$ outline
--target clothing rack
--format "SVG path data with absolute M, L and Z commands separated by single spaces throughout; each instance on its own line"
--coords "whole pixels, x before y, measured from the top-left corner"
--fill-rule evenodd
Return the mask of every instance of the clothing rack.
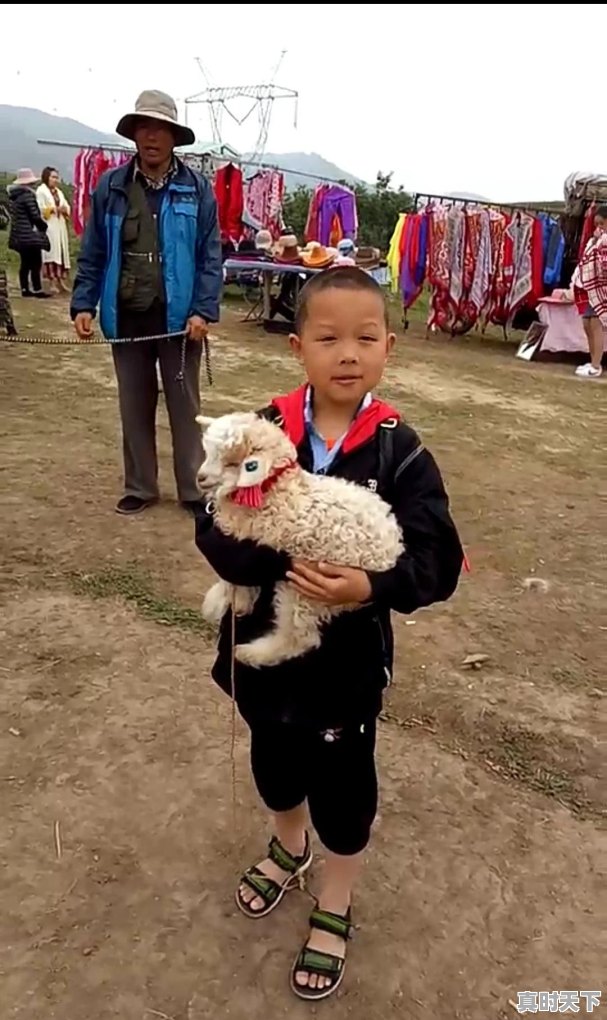
M 292 170 L 284 167 L 259 161 L 243 159 L 226 146 L 226 152 L 210 152 L 190 150 L 190 154 L 201 157 L 206 155 L 219 160 L 226 160 L 242 166 L 247 166 L 279 172 L 305 178 L 323 183 L 334 184 L 344 184 L 341 180 L 321 176 L 303 171 Z M 102 151 L 135 153 L 136 149 L 132 146 L 124 145 L 117 143 L 97 144 L 78 143 L 45 139 L 38 139 L 36 144 L 68 148 L 76 150 L 89 149 Z
M 420 199 L 425 199 L 429 201 L 436 200 L 442 202 L 448 202 L 452 204 L 458 204 L 466 208 L 470 206 L 475 206 L 498 211 L 507 210 L 531 213 L 545 213 L 551 216 L 559 216 L 562 210 L 544 208 L 539 205 L 531 205 L 507 203 L 502 202 L 498 203 L 475 199 L 471 198 L 467 199 L 446 195 L 423 193 L 415 193 L 413 211 L 417 213 Z

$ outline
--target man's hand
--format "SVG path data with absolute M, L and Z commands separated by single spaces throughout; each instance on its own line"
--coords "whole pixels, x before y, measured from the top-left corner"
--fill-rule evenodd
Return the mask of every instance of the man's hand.
M 292 571 L 287 572 L 287 578 L 299 592 L 310 599 L 330 605 L 342 605 L 367 602 L 371 596 L 371 585 L 367 573 L 360 569 L 321 563 L 315 564 L 294 560 Z
M 92 327 L 93 318 L 92 314 L 88 312 L 82 312 L 77 314 L 74 320 L 74 327 L 78 336 L 82 340 L 89 339 L 93 334 L 93 325 Z
M 201 316 L 193 315 L 188 319 L 186 327 L 186 332 L 189 339 L 196 341 L 203 341 L 206 337 L 208 333 L 208 323 Z

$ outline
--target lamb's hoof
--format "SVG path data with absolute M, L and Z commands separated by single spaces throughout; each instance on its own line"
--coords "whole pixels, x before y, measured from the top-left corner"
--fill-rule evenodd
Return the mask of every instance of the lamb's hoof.
M 207 593 L 203 601 L 201 611 L 204 620 L 211 625 L 218 627 L 228 608 L 229 604 L 223 595 L 221 595 L 212 587 Z
M 253 609 L 259 593 L 259 589 L 255 588 L 237 588 L 234 595 L 234 611 L 237 617 L 249 615 Z

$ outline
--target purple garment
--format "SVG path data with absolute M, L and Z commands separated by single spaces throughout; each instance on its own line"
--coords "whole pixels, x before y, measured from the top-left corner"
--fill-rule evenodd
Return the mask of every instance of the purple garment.
M 418 252 L 413 275 L 413 279 L 416 286 L 421 289 L 425 280 L 426 270 L 428 239 L 429 223 L 428 218 L 428 214 L 425 212 L 421 214 L 418 243 Z
M 331 228 L 334 216 L 338 217 L 344 237 L 356 240 L 358 222 L 355 196 L 351 191 L 340 186 L 330 186 L 321 198 L 321 204 L 318 217 L 319 233 L 318 241 L 325 246 L 330 244 Z

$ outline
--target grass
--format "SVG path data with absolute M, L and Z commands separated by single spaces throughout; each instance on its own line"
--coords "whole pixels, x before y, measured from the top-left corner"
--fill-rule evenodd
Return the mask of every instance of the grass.
M 95 599 L 117 598 L 135 607 L 143 617 L 161 625 L 175 627 L 185 631 L 209 637 L 211 630 L 198 612 L 174 600 L 157 594 L 154 590 L 151 578 L 134 567 L 121 568 L 109 567 L 93 573 L 75 573 L 70 575 L 71 586 L 76 594 Z

